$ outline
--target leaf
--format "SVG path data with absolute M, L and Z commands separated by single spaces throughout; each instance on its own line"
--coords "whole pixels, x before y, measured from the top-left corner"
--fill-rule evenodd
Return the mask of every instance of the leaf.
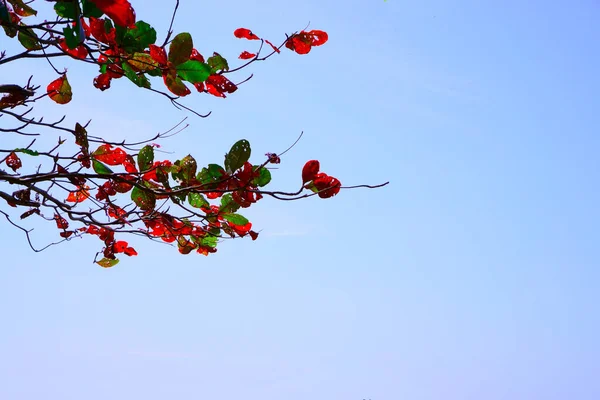
M 317 175 L 319 171 L 320 167 L 319 161 L 317 160 L 309 160 L 304 166 L 302 172 L 302 180 L 303 184 L 312 181 Z
M 70 19 L 76 19 L 77 15 L 75 3 L 71 2 L 57 2 L 54 6 L 54 10 L 59 16 Z M 82 3 L 83 4 L 82 11 L 82 16 L 87 17 L 91 17 L 98 18 L 102 16 L 103 12 L 97 8 L 95 4 L 91 1 L 87 0 L 83 0 Z
M 129 53 L 139 52 L 142 51 L 152 44 L 156 43 L 157 35 L 156 30 L 147 23 L 143 21 L 139 21 L 130 29 L 125 30 L 122 34 L 122 36 L 119 41 L 121 46 Z
M 99 161 L 112 166 L 120 165 L 127 159 L 127 154 L 122 149 L 117 147 L 113 149 L 110 144 L 105 144 L 98 147 L 97 150 L 92 153 L 92 156 Z
M 229 67 L 226 59 L 224 58 L 219 54 L 215 52 L 214 52 L 212 57 L 208 58 L 207 62 L 210 67 L 212 73 L 215 73 L 219 71 L 228 71 Z
M 47 93 L 52 100 L 59 104 L 66 104 L 70 102 L 72 98 L 72 94 L 71 87 L 68 81 L 66 74 L 65 74 L 50 83 L 47 87 Z
M 155 195 L 151 192 L 141 189 L 136 185 L 131 192 L 131 198 L 137 206 L 141 209 L 145 211 L 149 211 L 154 209 L 156 204 L 156 200 Z
M 243 51 L 239 56 L 238 58 L 244 60 L 250 59 L 256 57 L 256 54 L 254 53 L 250 53 L 247 51 Z
M 42 47 L 39 42 L 37 36 L 33 30 L 29 28 L 20 28 L 18 35 L 18 39 L 21 44 L 28 50 L 40 50 Z
M 239 214 L 224 214 L 223 217 L 224 219 L 233 224 L 239 226 L 244 226 L 250 222 L 243 216 Z
M 36 151 L 24 148 L 18 148 L 13 150 L 15 151 L 13 152 L 18 152 L 30 155 L 31 156 L 37 156 L 40 154 Z
M 139 52 L 136 52 L 131 59 L 127 60 L 127 64 L 128 63 L 135 68 L 141 71 L 148 71 L 153 70 L 158 68 L 159 66 L 158 62 L 155 61 L 150 54 L 143 53 Z
M 97 7 L 99 9 L 109 17 L 118 25 L 122 27 L 134 27 L 135 19 L 135 12 L 128 0 L 88 0 L 94 3 Z
M 92 165 L 95 172 L 99 174 L 104 174 L 108 175 L 113 173 L 113 171 L 105 165 L 95 159 L 92 160 Z
M 71 202 L 78 203 L 85 201 L 90 195 L 89 194 L 89 188 L 88 186 L 84 186 L 79 188 L 79 190 L 72 192 L 70 192 L 66 200 L 67 202 Z
M 206 236 L 201 239 L 199 244 L 202 246 L 204 246 L 214 248 L 217 246 L 218 242 L 218 237 L 214 236 Z
M 139 87 L 150 88 L 151 86 L 149 81 L 145 75 L 136 73 L 128 62 L 123 62 L 122 67 L 126 77 L 135 84 Z
M 154 159 L 154 149 L 152 145 L 147 145 L 142 148 L 138 154 L 137 159 L 138 164 L 140 172 L 143 172 L 148 170 L 152 167 Z
M 232 196 L 230 193 L 226 193 L 221 199 L 221 204 L 220 211 L 227 214 L 236 212 L 240 207 L 238 203 L 234 201 Z
M 75 49 L 79 46 L 80 42 L 80 38 L 78 36 L 77 31 L 70 26 L 65 26 L 67 27 L 63 28 L 63 32 L 66 44 L 69 50 L 70 49 Z
M 211 73 L 211 69 L 209 65 L 198 61 L 193 60 L 189 60 L 179 65 L 176 67 L 177 75 L 188 82 L 193 83 L 203 82 L 209 77 Z
M 234 36 L 238 38 L 244 38 L 250 40 L 257 40 L 261 39 L 250 30 L 245 28 L 239 28 L 234 31 Z
M 13 150 L 6 158 L 5 161 L 8 167 L 9 167 L 15 172 L 20 168 L 22 167 L 22 163 L 20 159 Z
M 176 71 L 170 71 L 167 73 L 163 74 L 163 79 L 165 84 L 170 91 L 174 94 L 182 97 L 187 95 L 191 93 L 189 89 L 183 82 L 179 76 L 177 76 Z
M 255 177 L 252 182 L 254 186 L 255 185 L 261 187 L 265 186 L 270 182 L 272 177 L 270 172 L 267 168 L 263 167 L 262 167 L 257 171 L 259 172 L 259 176 Z M 252 167 L 255 169 L 257 166 Z
M 203 195 L 199 193 L 194 193 L 192 192 L 188 194 L 188 198 L 187 198 L 190 205 L 196 208 L 198 208 L 209 207 L 210 205 Z
M 182 159 L 180 163 L 182 181 L 186 182 L 196 177 L 197 164 L 196 160 L 190 155 L 188 155 Z
M 177 35 L 173 40 L 170 45 L 169 49 L 168 60 L 170 62 L 175 66 L 183 63 L 190 59 L 190 57 L 193 47 L 193 43 L 192 38 L 190 34 L 186 32 Z
M 243 139 L 234 144 L 229 152 L 225 157 L 225 167 L 227 172 L 230 173 L 240 168 L 249 160 L 251 153 L 250 143 L 247 140 Z
M 218 183 L 222 181 L 226 175 L 225 170 L 220 165 L 216 164 L 209 164 L 208 168 L 204 168 L 198 173 L 196 178 L 203 186 L 206 185 L 208 189 L 214 189 Z
M 119 259 L 110 259 L 105 257 L 105 258 L 102 259 L 96 262 L 99 265 L 104 268 L 109 268 L 114 266 L 119 263 Z
M 75 131 L 75 143 L 78 145 L 83 147 L 87 149 L 89 145 L 87 137 L 87 132 L 85 128 L 80 124 L 76 122 Z
M 32 16 L 33 15 L 37 15 L 37 11 L 30 7 L 29 5 L 25 4 L 23 0 L 13 0 L 9 1 L 13 6 L 14 12 L 18 15 L 22 17 Z

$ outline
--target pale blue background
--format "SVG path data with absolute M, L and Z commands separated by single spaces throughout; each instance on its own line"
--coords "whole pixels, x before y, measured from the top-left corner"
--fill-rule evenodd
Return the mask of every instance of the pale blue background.
M 140 254 L 107 271 L 90 263 L 101 243 L 88 237 L 34 255 L 20 233 L 1 221 L 0 315 L 0 399 L 299 399 L 590 400 L 600 398 L 599 362 L 599 149 L 600 2 L 593 0 L 559 1 L 342 1 L 338 0 L 201 2 L 182 0 L 176 31 L 190 30 L 201 53 L 216 51 L 233 60 L 243 50 L 252 50 L 255 43 L 236 40 L 231 31 L 243 25 L 274 41 L 306 25 L 329 32 L 330 42 L 305 57 L 286 52 L 252 68 L 255 77 L 227 100 L 196 95 L 185 104 L 214 115 L 204 120 L 189 116 L 190 129 L 162 143 L 168 159 L 193 153 L 201 163 L 218 161 L 236 139 L 249 138 L 258 159 L 267 151 L 282 151 L 304 130 L 306 136 L 274 172 L 273 187 L 292 190 L 299 184 L 301 166 L 307 159 L 320 158 L 323 169 L 348 184 L 392 182 L 385 190 L 344 192 L 334 199 L 281 203 L 264 200 L 247 213 L 262 232 L 258 241 L 227 242 L 213 256 L 182 256 L 170 247 L 132 240 Z M 76 67 L 68 73 L 75 92 L 73 103 L 60 108 L 45 100 L 36 110 L 41 114 L 68 113 L 71 122 L 94 118 L 90 131 L 111 138 L 143 138 L 170 127 L 185 115 L 152 93 L 142 93 L 123 79 L 104 94 L 90 86 L 96 69 Z M 138 16 L 165 32 L 173 1 L 134 1 Z M 56 76 L 43 62 L 2 66 L 1 80 L 25 80 L 29 71 L 44 85 Z M 38 245 L 57 235 L 55 227 L 32 221 Z

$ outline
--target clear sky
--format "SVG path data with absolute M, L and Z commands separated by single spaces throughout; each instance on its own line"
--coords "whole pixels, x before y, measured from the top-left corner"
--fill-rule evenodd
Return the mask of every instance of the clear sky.
M 558 1 L 342 1 L 338 0 L 201 2 L 182 0 L 175 29 L 192 33 L 197 48 L 206 55 L 216 50 L 231 60 L 254 44 L 233 38 L 233 29 L 244 26 L 275 42 L 306 25 L 329 32 L 329 43 L 302 57 L 288 51 L 251 69 L 255 77 L 227 100 L 196 95 L 185 103 L 200 111 L 214 111 L 206 120 L 175 110 L 159 96 L 142 92 L 122 78 L 106 93 L 92 88 L 93 68 L 72 68 L 68 74 L 75 93 L 72 103 L 62 107 L 44 102 L 36 110 L 47 115 L 69 114 L 70 121 L 93 119 L 90 131 L 111 139 L 143 138 L 168 128 L 187 115 L 190 129 L 161 143 L 169 159 L 192 153 L 201 163 L 218 162 L 236 139 L 248 138 L 256 155 L 284 150 L 304 129 L 305 137 L 274 172 L 273 187 L 296 189 L 304 161 L 318 158 L 324 170 L 348 184 L 392 182 L 386 189 L 346 191 L 333 199 L 292 202 L 261 201 L 247 213 L 261 233 L 259 240 L 225 242 L 213 256 L 180 256 L 175 248 L 132 240 L 140 254 L 107 271 L 91 263 L 100 243 L 92 238 L 73 241 L 38 254 L 31 253 L 22 235 L 2 222 L 0 248 L 0 399 L 114 399 L 409 400 L 593 400 L 600 398 L 600 357 L 599 184 L 600 3 L 594 0 Z M 173 1 L 132 1 L 139 17 L 165 33 Z M 55 77 L 43 62 L 2 67 L 2 83 L 22 83 L 31 72 L 43 86 Z M 43 244 L 57 230 L 36 223 L 36 244 Z

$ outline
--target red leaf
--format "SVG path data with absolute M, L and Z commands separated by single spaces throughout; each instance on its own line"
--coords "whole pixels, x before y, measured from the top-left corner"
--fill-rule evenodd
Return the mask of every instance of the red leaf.
M 192 52 L 190 56 L 190 60 L 195 60 L 204 63 L 205 61 L 204 57 L 195 49 L 192 49 Z
M 71 236 L 74 232 L 75 231 L 62 231 L 64 232 L 60 232 L 59 235 L 64 238 L 67 238 Z
M 206 85 L 207 91 L 215 96 L 220 97 L 226 97 L 224 93 L 232 93 L 237 90 L 237 86 L 228 79 L 222 75 L 210 75 L 206 81 Z
M 312 46 L 319 46 L 327 42 L 328 38 L 328 34 L 326 32 L 319 30 L 312 30 L 306 33 L 312 37 Z
M 278 47 L 277 47 L 270 42 L 270 41 L 265 39 L 265 42 L 270 45 L 275 52 L 279 53 L 281 52 Z
M 89 0 L 92 2 L 104 13 L 114 21 L 118 25 L 123 27 L 134 28 L 136 19 L 135 12 L 128 0 Z
M 67 46 L 66 41 L 63 37 L 59 42 L 61 49 L 73 57 L 79 59 L 84 59 L 87 57 L 88 53 L 87 49 L 82 45 L 81 44 L 74 49 L 71 49 Z
M 90 26 L 90 31 L 91 35 L 99 41 L 107 44 L 112 45 L 116 44 L 115 40 L 116 38 L 116 28 L 111 28 L 107 33 L 105 23 L 106 19 L 99 19 L 91 17 L 89 18 Z
M 69 226 L 68 221 L 62 217 L 55 213 L 54 218 L 56 222 L 57 228 L 62 229 L 67 229 Z
M 47 93 L 52 100 L 59 104 L 65 104 L 69 102 L 72 98 L 71 86 L 70 85 L 65 74 L 50 83 L 47 87 Z
M 244 28 L 239 28 L 234 31 L 234 33 L 235 37 L 240 38 L 244 38 L 250 40 L 259 40 L 260 38 L 254 34 L 251 30 Z
M 324 173 L 318 173 L 313 182 L 316 188 L 319 190 L 318 195 L 321 198 L 329 198 L 335 196 L 340 190 L 341 184 L 339 180 Z
M 252 239 L 252 240 L 256 240 L 259 234 L 259 233 L 256 232 L 251 230 L 251 231 L 248 232 Z
M 85 187 L 81 187 L 78 191 L 70 192 L 66 200 L 68 202 L 72 202 L 77 203 L 85 201 L 89 196 L 89 187 L 87 186 L 83 186 Z
M 167 56 L 165 50 L 161 47 L 152 44 L 149 45 L 150 52 L 150 56 L 158 63 L 162 66 L 166 65 L 167 63 Z
M 19 157 L 17 156 L 15 152 L 11 152 L 7 158 L 6 159 L 6 163 L 8 167 L 10 167 L 15 173 L 22 165 L 22 163 Z
M 103 91 L 109 88 L 110 88 L 110 84 L 112 79 L 110 75 L 108 73 L 104 73 L 94 78 L 93 85 L 97 88 Z
M 99 161 L 112 166 L 120 165 L 124 163 L 127 158 L 127 154 L 122 149 L 118 148 L 111 149 L 113 147 L 109 144 L 105 144 L 100 146 L 93 154 L 94 158 Z
M 257 55 L 254 53 L 250 53 L 247 51 L 243 51 L 239 56 L 238 58 L 241 59 L 245 60 L 250 59 L 255 57 Z
M 302 172 L 302 176 L 303 184 L 312 181 L 317 175 L 319 171 L 320 166 L 319 161 L 315 160 L 311 160 L 307 162 L 303 168 Z
M 125 254 L 128 256 L 137 256 L 138 254 L 135 249 L 131 247 L 127 247 L 124 251 L 124 255 Z

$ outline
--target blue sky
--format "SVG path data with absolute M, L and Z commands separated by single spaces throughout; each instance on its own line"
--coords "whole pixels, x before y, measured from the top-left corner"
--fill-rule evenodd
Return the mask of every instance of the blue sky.
M 192 32 L 196 46 L 204 55 L 216 50 L 231 60 L 253 44 L 233 38 L 233 29 L 244 26 L 275 42 L 306 25 L 329 32 L 329 42 L 304 57 L 287 52 L 253 68 L 254 77 L 227 100 L 197 95 L 185 103 L 200 111 L 212 111 L 210 118 L 200 119 L 172 108 L 162 97 L 138 91 L 127 81 L 116 81 L 110 91 L 99 92 L 90 85 L 95 69 L 73 68 L 68 73 L 75 92 L 73 103 L 60 107 L 47 102 L 36 108 L 40 115 L 68 115 L 71 122 L 93 119 L 90 131 L 112 139 L 145 137 L 167 129 L 187 115 L 190 128 L 161 144 L 171 159 L 191 153 L 202 163 L 218 162 L 236 139 L 250 139 L 256 156 L 286 148 L 303 129 L 305 136 L 274 173 L 273 188 L 296 189 L 305 160 L 319 159 L 324 170 L 348 184 L 391 182 L 385 189 L 346 191 L 332 199 L 281 203 L 265 199 L 247 213 L 261 233 L 259 240 L 226 242 L 213 256 L 180 256 L 175 249 L 131 239 L 140 254 L 107 271 L 91 263 L 99 242 L 89 237 L 33 254 L 20 233 L 2 224 L 0 283 L 0 399 L 193 399 L 437 399 L 588 400 L 600 398 L 597 375 L 600 344 L 598 227 L 600 223 L 598 104 L 600 57 L 597 1 L 558 2 L 330 1 L 279 2 L 262 0 L 206 4 L 182 0 L 175 30 Z M 172 2 L 133 1 L 138 16 L 165 33 Z M 14 75 L 21 83 L 31 72 L 42 85 L 55 77 L 43 62 L 2 66 L 2 83 Z M 35 224 L 39 245 L 56 232 L 54 228 Z M 0 46 L 11 46 L 3 36 Z

